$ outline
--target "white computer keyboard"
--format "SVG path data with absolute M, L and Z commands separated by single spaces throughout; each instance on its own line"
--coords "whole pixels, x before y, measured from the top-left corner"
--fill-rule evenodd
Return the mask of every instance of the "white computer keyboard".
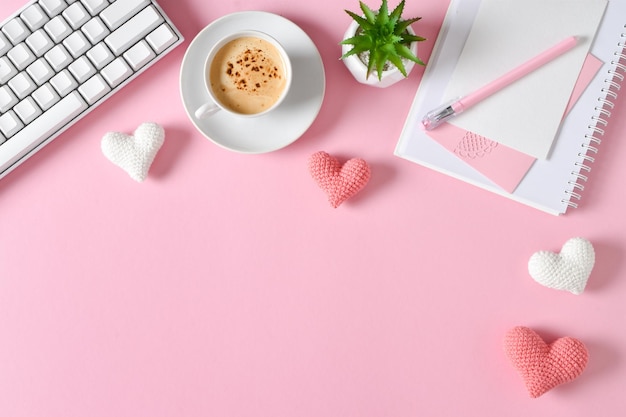
M 182 42 L 184 38 L 154 0 L 32 0 L 10 17 L 0 24 L 0 178 L 41 148 Z

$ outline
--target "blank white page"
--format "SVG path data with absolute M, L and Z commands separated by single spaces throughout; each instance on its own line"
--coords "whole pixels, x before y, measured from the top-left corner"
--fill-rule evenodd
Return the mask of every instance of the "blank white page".
M 547 159 L 561 123 L 566 107 L 607 5 L 607 0 L 482 0 L 475 20 L 444 96 L 448 100 L 468 94 L 513 69 L 569 36 L 579 36 L 579 42 L 573 49 L 469 109 L 464 113 L 451 120 L 452 124 L 486 137 L 539 159 Z

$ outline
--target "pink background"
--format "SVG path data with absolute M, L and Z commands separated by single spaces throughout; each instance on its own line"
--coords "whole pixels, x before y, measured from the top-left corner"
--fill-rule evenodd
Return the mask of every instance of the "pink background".
M 323 416 L 614 416 L 626 413 L 625 253 L 626 249 L 625 193 L 626 101 L 620 99 L 580 207 L 559 219 L 394 157 L 393 150 L 424 69 L 418 67 L 406 81 L 383 91 L 355 83 L 339 59 L 341 37 L 350 20 L 342 9 L 358 10 L 357 0 L 235 0 L 224 3 L 194 0 L 160 0 L 160 4 L 186 36 L 184 44 L 0 182 L 0 417 Z M 327 75 L 327 94 L 318 119 L 301 139 L 281 151 L 263 155 L 242 155 L 223 150 L 202 137 L 187 119 L 179 98 L 178 75 L 185 47 L 204 26 L 229 12 L 259 9 L 283 15 L 305 29 L 321 51 Z M 533 401 L 502 351 L 504 333 L 515 325 L 531 326 L 549 341 L 566 334 L 583 340 L 590 351 L 590 363 L 580 378 Z M 528 257 L 538 250 L 558 251 L 566 240 L 577 235 L 593 241 L 598 259 L 585 292 L 580 297 L 539 286 L 527 274 Z M 145 183 L 136 183 L 101 155 L 100 140 L 107 131 L 131 132 L 143 121 L 156 121 L 166 128 L 166 140 Z M 372 165 L 372 180 L 359 195 L 334 210 L 307 173 L 307 158 L 320 149 L 342 158 L 362 157 Z M 414 28 L 430 40 L 421 44 L 419 55 L 427 60 L 447 6 L 447 1 L 408 1 L 406 15 L 424 17 Z M 22 0 L 2 0 L 0 16 L 2 20 L 23 4 Z

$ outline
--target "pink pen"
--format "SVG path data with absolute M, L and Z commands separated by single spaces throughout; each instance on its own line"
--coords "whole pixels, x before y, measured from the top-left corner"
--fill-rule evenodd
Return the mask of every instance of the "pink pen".
M 451 102 L 443 105 L 427 113 L 422 122 L 423 127 L 427 130 L 432 130 L 444 122 L 457 115 L 474 105 L 549 62 L 574 47 L 577 43 L 578 39 L 575 35 L 567 38 L 523 64 L 472 93 L 464 97 L 455 99 Z

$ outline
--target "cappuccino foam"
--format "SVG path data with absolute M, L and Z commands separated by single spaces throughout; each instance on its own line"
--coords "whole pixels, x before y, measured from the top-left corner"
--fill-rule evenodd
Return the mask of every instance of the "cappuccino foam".
M 241 37 L 226 43 L 216 54 L 210 66 L 209 73 L 209 81 L 214 95 L 223 105 L 233 111 L 243 114 L 254 114 L 262 112 L 273 106 L 283 93 L 287 83 L 284 65 L 279 51 L 268 41 L 254 37 Z

